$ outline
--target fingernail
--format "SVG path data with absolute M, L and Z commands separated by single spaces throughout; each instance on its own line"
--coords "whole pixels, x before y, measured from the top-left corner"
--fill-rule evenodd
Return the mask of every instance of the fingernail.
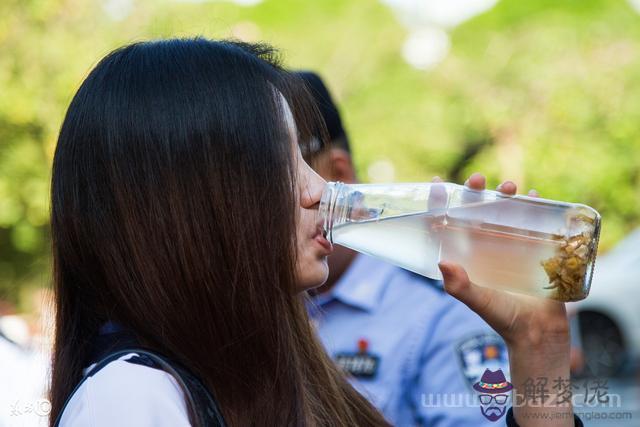
M 469 179 L 468 179 L 464 182 L 464 186 L 469 186 Z
M 496 188 L 497 191 L 501 191 L 502 189 L 502 184 L 499 184 Z
M 441 177 L 437 176 L 434 176 L 432 180 L 434 182 L 442 182 L 442 181 Z

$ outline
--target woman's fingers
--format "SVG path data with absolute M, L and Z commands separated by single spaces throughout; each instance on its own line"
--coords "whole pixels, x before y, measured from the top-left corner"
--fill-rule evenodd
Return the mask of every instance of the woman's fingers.
M 470 295 L 471 289 L 471 283 L 465 270 L 458 264 L 452 263 L 445 261 L 440 261 L 439 267 L 442 274 L 446 291 L 453 296 L 465 303 L 469 302 L 473 303 L 479 298 Z
M 486 187 L 486 178 L 482 174 L 475 172 L 477 173 L 474 173 L 469 177 L 465 183 L 466 186 L 474 190 L 483 191 Z
M 435 176 L 432 180 L 433 185 L 431 185 L 427 201 L 427 209 L 433 213 L 431 214 L 437 215 L 439 210 L 446 208 L 448 201 L 448 194 L 445 186 L 442 179 L 438 176 Z
M 464 185 L 474 190 L 481 191 L 486 188 L 486 180 L 485 176 L 481 174 L 476 172 L 471 175 L 465 182 Z M 496 189 L 506 195 L 515 195 L 517 192 L 517 186 L 514 182 L 510 181 L 503 181 Z M 534 190 L 530 190 L 530 195 L 533 191 L 536 195 L 531 197 L 537 197 L 537 192 Z M 435 180 L 440 178 L 439 177 L 434 178 L 434 182 L 440 182 Z
M 483 191 L 486 187 L 486 177 L 480 173 L 475 172 L 463 184 L 471 190 L 478 191 Z M 513 196 L 517 194 L 517 185 L 512 181 L 507 180 L 499 185 L 496 190 L 507 196 Z M 470 203 L 481 200 L 483 196 L 480 194 L 472 192 L 465 192 L 463 195 L 463 199 L 465 203 Z M 531 197 L 539 197 L 537 190 L 531 189 L 528 194 Z M 437 176 L 432 179 L 432 183 L 439 183 L 443 181 L 440 177 Z
M 506 181 L 502 183 L 497 187 L 497 190 L 506 195 L 512 196 L 516 194 L 517 190 L 517 185 L 511 181 Z
M 497 290 L 476 285 L 470 281 L 466 272 L 459 264 L 443 261 L 438 264 L 443 275 L 445 290 L 451 295 L 466 305 L 480 316 L 506 340 L 509 338 L 509 333 L 513 326 L 517 310 L 513 303 L 513 299 L 509 295 Z

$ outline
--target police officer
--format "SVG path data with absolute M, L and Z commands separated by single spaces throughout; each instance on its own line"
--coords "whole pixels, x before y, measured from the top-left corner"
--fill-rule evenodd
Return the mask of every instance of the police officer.
M 329 259 L 330 274 L 327 282 L 315 295 L 310 310 L 326 349 L 338 364 L 352 376 L 354 385 L 378 407 L 392 424 L 400 426 L 416 425 L 439 426 L 496 425 L 484 416 L 475 403 L 473 385 L 486 369 L 508 372 L 506 347 L 500 337 L 477 315 L 443 290 L 441 282 L 427 278 L 337 245 Z M 357 182 L 348 140 L 335 104 L 319 76 L 310 72 L 299 72 L 314 97 L 327 125 L 330 143 L 315 159 L 313 166 L 322 177 L 330 181 Z

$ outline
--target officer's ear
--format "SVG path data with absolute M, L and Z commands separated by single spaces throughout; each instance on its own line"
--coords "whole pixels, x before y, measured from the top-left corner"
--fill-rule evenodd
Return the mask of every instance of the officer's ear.
M 356 183 L 356 178 L 355 169 L 352 160 L 351 155 L 345 150 L 341 148 L 330 148 L 327 153 L 329 158 L 330 166 L 330 181 L 340 181 L 346 183 Z

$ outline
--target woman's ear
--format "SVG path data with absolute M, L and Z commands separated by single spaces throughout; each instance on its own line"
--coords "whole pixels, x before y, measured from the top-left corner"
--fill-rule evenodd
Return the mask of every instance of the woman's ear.
M 331 178 L 328 180 L 333 181 L 340 181 L 346 183 L 356 183 L 356 178 L 355 169 L 350 155 L 346 150 L 339 148 L 331 148 L 329 152 L 330 170 Z

